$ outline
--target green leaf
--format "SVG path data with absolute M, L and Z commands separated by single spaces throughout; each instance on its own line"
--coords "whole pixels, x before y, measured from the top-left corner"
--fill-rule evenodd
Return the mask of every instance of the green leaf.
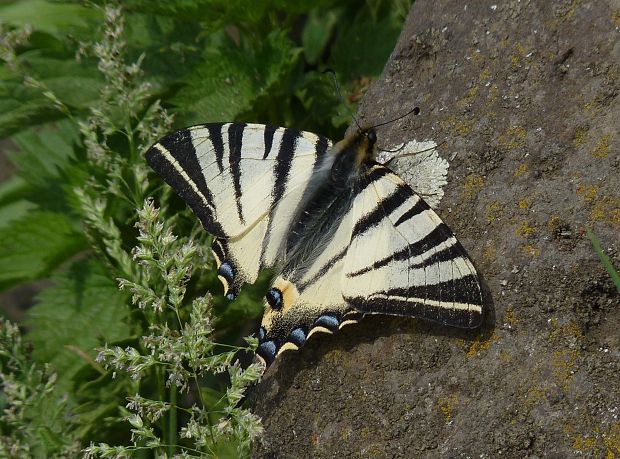
M 9 159 L 16 167 L 20 176 L 24 178 L 29 184 L 41 187 L 46 187 L 50 180 L 59 178 L 63 169 L 69 166 L 74 156 L 73 146 L 79 137 L 76 130 L 70 122 L 63 122 L 53 126 L 49 126 L 43 129 L 23 131 L 11 138 L 19 148 L 19 152 L 14 152 L 9 155 Z
M 22 178 L 16 175 L 12 175 L 0 184 L 0 206 L 14 202 L 22 198 L 27 195 L 29 191 L 29 187 L 26 181 Z
M 22 82 L 15 79 L 4 79 L 0 78 L 0 139 L 6 137 L 31 126 L 58 119 L 64 117 L 61 111 L 54 107 L 50 101 L 42 95 L 40 91 L 32 88 L 25 87 Z
M 53 277 L 54 286 L 45 290 L 38 295 L 38 304 L 29 310 L 29 324 L 31 330 L 27 337 L 33 344 L 33 357 L 40 362 L 50 362 L 59 376 L 58 385 L 66 389 L 70 386 L 73 376 L 83 367 L 87 365 L 94 366 L 95 347 L 127 338 L 131 332 L 125 321 L 128 315 L 127 296 L 120 291 L 107 270 L 95 259 L 76 262 L 64 272 Z
M 299 51 L 281 31 L 272 32 L 265 40 L 253 43 L 255 48 L 248 46 L 236 46 L 232 41 L 228 40 L 228 49 L 212 48 L 205 52 L 203 63 L 197 66 L 186 81 L 186 87 L 180 90 L 173 101 L 182 113 L 192 113 L 192 121 L 208 121 L 233 120 L 252 108 L 252 104 L 260 97 L 265 95 L 290 72 L 298 57 Z
M 313 64 L 317 62 L 321 56 L 335 26 L 338 22 L 340 14 L 338 10 L 330 10 L 324 11 L 315 9 L 310 13 L 302 33 L 302 42 L 306 59 L 309 63 Z
M 86 175 L 92 175 L 92 170 L 86 162 L 76 163 L 74 146 L 79 141 L 76 128 L 68 121 L 63 121 L 51 126 L 47 126 L 42 129 L 32 129 L 21 132 L 12 138 L 20 150 L 9 153 L 9 160 L 17 167 L 17 175 L 23 179 L 30 187 L 29 192 L 24 197 L 46 209 L 58 212 L 67 212 L 70 208 L 68 201 L 71 196 L 69 189 L 81 185 L 84 179 L 83 174 L 75 165 L 80 165 L 86 169 Z
M 127 0 L 122 4 L 127 10 L 166 16 L 174 16 L 180 19 L 203 22 L 210 25 L 222 25 L 243 20 L 254 23 L 263 20 L 268 12 L 272 10 L 272 6 L 267 2 L 249 2 L 245 0 L 168 0 L 164 2 L 154 2 L 150 0 Z
M 86 247 L 86 241 L 82 233 L 78 231 L 72 221 L 63 214 L 41 211 L 35 211 L 13 221 L 10 225 L 0 229 L 0 291 L 22 282 L 38 279 L 45 276 L 60 264 Z
M 104 83 L 102 76 L 92 61 L 77 62 L 72 54 L 64 59 L 48 57 L 38 50 L 22 53 L 19 57 L 20 61 L 27 63 L 30 74 L 44 83 L 46 87 L 50 90 L 64 103 L 70 107 L 84 109 L 91 107 L 99 98 L 100 91 Z
M 30 211 L 34 210 L 37 206 L 33 203 L 23 198 L 30 192 L 30 188 L 26 182 L 20 177 L 13 175 L 0 184 L 0 229 L 9 226 L 12 222 L 25 216 Z
M 26 200 L 19 200 L 0 206 L 0 230 L 9 226 L 14 222 L 26 216 L 31 211 L 37 208 L 36 204 Z
M 94 24 L 101 19 L 101 13 L 95 9 L 81 6 L 77 4 L 54 2 L 42 0 L 19 0 L 0 3 L 0 16 L 3 22 L 17 26 L 31 25 L 35 30 L 45 31 L 52 34 L 64 36 L 69 33 L 85 32 L 91 32 Z

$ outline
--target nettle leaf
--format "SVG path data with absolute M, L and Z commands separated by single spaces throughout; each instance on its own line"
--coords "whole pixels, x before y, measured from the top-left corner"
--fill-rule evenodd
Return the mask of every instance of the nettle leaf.
M 36 204 L 26 200 L 21 199 L 21 200 L 14 201 L 4 205 L 0 206 L 0 229 L 10 226 L 13 222 L 26 216 L 31 211 L 37 208 Z
M 199 21 L 212 25 L 224 25 L 228 23 L 240 21 L 257 22 L 262 20 L 273 7 L 269 2 L 249 2 L 245 0 L 168 0 L 164 2 L 154 2 L 150 0 L 125 0 L 122 5 L 129 11 L 139 11 L 145 13 L 167 16 L 174 16 L 184 20 Z
M 264 41 L 252 41 L 256 48 L 244 44 L 237 46 L 229 39 L 227 49 L 220 48 L 207 50 L 204 55 L 203 63 L 197 66 L 186 81 L 186 86 L 178 92 L 173 101 L 183 114 L 191 113 L 188 122 L 232 120 L 251 109 L 254 102 L 269 92 L 273 86 L 282 81 L 287 73 L 291 71 L 300 52 L 280 30 L 268 35 Z
M 0 184 L 0 228 L 8 227 L 14 221 L 24 217 L 28 212 L 37 208 L 36 204 L 24 199 L 31 191 L 29 185 L 21 177 L 15 176 L 11 176 Z
M 93 364 L 96 354 L 94 349 L 107 343 L 115 342 L 128 338 L 131 332 L 125 320 L 130 312 L 127 296 L 119 290 L 117 285 L 103 265 L 95 259 L 77 261 L 65 271 L 52 277 L 54 286 L 41 292 L 37 298 L 38 303 L 30 309 L 28 323 L 31 329 L 26 338 L 33 344 L 33 357 L 40 362 L 49 362 L 58 374 L 60 387 L 68 388 L 74 375 L 84 366 Z
M 178 84 L 181 79 L 186 77 L 197 63 L 201 61 L 203 46 L 197 38 L 203 31 L 199 23 L 193 17 L 191 21 L 183 21 L 171 15 L 160 16 L 149 13 L 135 12 L 129 16 L 126 23 L 128 47 L 128 62 L 136 61 L 143 53 L 142 67 L 144 71 L 144 79 L 153 85 L 153 94 L 165 95 L 172 84 Z
M 32 75 L 37 78 L 65 104 L 70 107 L 80 109 L 86 109 L 92 106 L 99 98 L 100 91 L 105 81 L 95 65 L 88 65 L 88 61 L 82 63 L 76 61 L 73 54 L 66 59 L 47 57 L 37 50 L 20 54 L 19 59 L 27 64 Z
M 17 175 L 23 179 L 30 187 L 30 192 L 25 197 L 49 210 L 60 211 L 66 211 L 69 207 L 67 203 L 67 187 L 74 185 L 81 179 L 74 166 L 75 160 L 75 151 L 74 147 L 79 141 L 78 133 L 75 126 L 68 121 L 63 121 L 54 125 L 45 127 L 41 129 L 33 129 L 20 132 L 12 137 L 13 142 L 19 147 L 18 151 L 9 153 L 9 159 L 17 169 Z
M 0 206 L 7 205 L 24 198 L 29 192 L 30 188 L 27 182 L 19 176 L 13 175 L 8 178 L 1 183 L 0 184 Z
M 41 0 L 16 0 L 18 1 L 3 2 L 0 6 L 0 16 L 3 22 L 11 25 L 20 26 L 30 25 L 35 29 L 58 35 L 64 36 L 69 33 L 90 33 L 97 22 L 101 20 L 101 12 L 93 8 L 89 8 L 73 3 L 64 3 Z
M 40 90 L 32 88 L 25 87 L 20 79 L 5 79 L 0 76 L 0 138 L 5 138 L 28 127 L 50 121 L 56 120 L 65 116 L 59 109 L 53 106 L 49 99 L 43 96 Z
M 85 236 L 68 217 L 62 214 L 43 211 L 32 211 L 13 221 L 7 226 L 0 228 L 0 291 L 23 282 L 35 280 L 45 276 L 59 265 L 87 247 Z

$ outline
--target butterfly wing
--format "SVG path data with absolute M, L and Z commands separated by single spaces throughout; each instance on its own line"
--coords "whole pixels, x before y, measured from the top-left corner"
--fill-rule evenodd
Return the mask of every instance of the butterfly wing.
M 160 140 L 147 151 L 146 158 L 150 166 L 178 193 L 194 212 L 206 230 L 215 236 L 213 251 L 218 264 L 218 273 L 229 298 L 234 298 L 242 284 L 254 282 L 261 269 L 274 265 L 292 219 L 314 172 L 319 169 L 331 144 L 327 139 L 311 133 L 267 125 L 234 123 L 211 123 L 191 127 L 174 133 Z
M 479 326 L 482 319 L 483 305 L 480 285 L 476 271 L 465 251 L 452 232 L 419 196 L 404 182 L 386 167 L 375 165 L 367 176 L 363 178 L 365 184 L 357 195 L 353 204 L 354 225 L 343 268 L 342 293 L 345 301 L 360 312 L 398 315 L 424 318 L 459 327 L 472 328 Z
M 386 167 L 375 165 L 360 180 L 351 197 L 351 206 L 341 219 L 334 219 L 335 231 L 327 244 L 308 257 L 312 261 L 309 267 L 297 266 L 293 270 L 285 271 L 277 278 L 267 296 L 267 302 L 259 336 L 258 356 L 268 365 L 283 351 L 300 348 L 313 333 L 320 332 L 333 333 L 345 325 L 357 322 L 366 312 L 426 318 L 454 326 L 469 328 L 479 326 L 482 316 L 482 298 L 476 271 L 452 232 L 412 189 Z
M 352 208 L 339 220 L 334 220 L 335 231 L 326 244 L 319 246 L 308 258 L 313 261 L 307 266 L 295 266 L 291 269 L 286 269 L 277 277 L 267 295 L 267 301 L 259 335 L 259 347 L 256 354 L 269 366 L 277 356 L 287 350 L 296 350 L 303 346 L 309 337 L 318 332 L 332 333 L 346 325 L 357 322 L 363 316 L 343 300 L 341 292 L 345 257 L 349 244 L 353 221 Z

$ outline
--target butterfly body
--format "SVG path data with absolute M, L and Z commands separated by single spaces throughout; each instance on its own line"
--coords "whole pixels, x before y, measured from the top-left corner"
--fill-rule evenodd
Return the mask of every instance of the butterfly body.
M 215 239 L 212 248 L 227 298 L 234 299 L 243 284 L 254 282 L 262 268 L 272 268 L 278 273 L 265 297 L 265 312 L 259 333 L 258 355 L 268 366 L 282 351 L 298 349 L 316 332 L 332 333 L 370 313 L 391 314 L 424 318 L 455 326 L 470 328 L 479 326 L 482 315 L 482 301 L 477 274 L 467 255 L 450 230 L 411 188 L 386 167 L 376 162 L 376 135 L 373 130 L 358 132 L 335 144 L 315 134 L 270 126 L 235 123 L 218 123 L 192 127 L 165 137 L 147 151 L 147 161 L 184 199 Z

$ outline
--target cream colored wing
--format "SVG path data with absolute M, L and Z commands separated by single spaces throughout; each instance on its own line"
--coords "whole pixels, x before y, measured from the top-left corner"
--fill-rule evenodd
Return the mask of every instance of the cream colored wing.
M 479 326 L 482 320 L 483 304 L 480 286 L 476 271 L 465 251 L 452 232 L 419 196 L 395 174 L 383 166 L 376 165 L 367 176 L 365 185 L 355 199 L 353 205 L 354 225 L 343 269 L 342 292 L 345 301 L 360 312 L 418 317 L 457 327 L 472 328 Z
M 146 158 L 151 167 L 183 198 L 201 221 L 205 229 L 216 237 L 213 248 L 218 265 L 218 274 L 224 285 L 226 297 L 234 298 L 242 284 L 254 282 L 261 269 L 273 266 L 288 229 L 313 175 L 323 165 L 330 143 L 326 138 L 310 133 L 279 127 L 254 124 L 232 123 L 213 123 L 186 128 L 160 140 L 147 151 Z

